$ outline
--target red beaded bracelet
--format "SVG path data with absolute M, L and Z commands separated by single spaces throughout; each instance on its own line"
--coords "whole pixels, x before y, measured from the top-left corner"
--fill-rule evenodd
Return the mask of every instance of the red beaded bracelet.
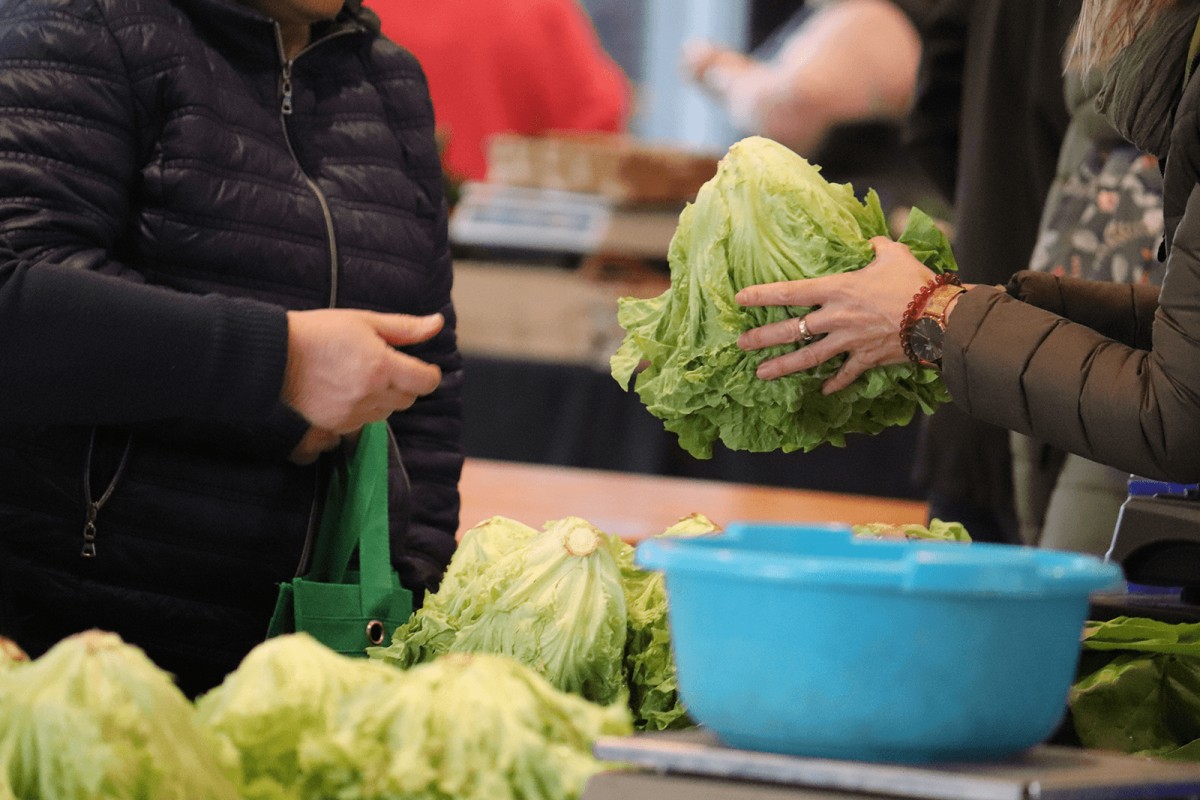
M 910 338 L 912 328 L 921 314 L 931 294 L 941 286 L 950 285 L 962 286 L 961 281 L 956 273 L 948 272 L 937 275 L 922 286 L 917 292 L 909 303 L 900 323 L 899 333 L 900 343 L 907 358 L 914 363 L 919 363 L 912 349 Z

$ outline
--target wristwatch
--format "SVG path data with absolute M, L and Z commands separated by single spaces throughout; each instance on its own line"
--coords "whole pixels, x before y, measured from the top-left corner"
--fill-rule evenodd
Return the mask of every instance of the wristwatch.
M 952 300 L 965 291 L 963 287 L 953 282 L 934 286 L 928 293 L 917 314 L 907 316 L 901 330 L 901 338 L 906 353 L 913 362 L 922 366 L 940 369 L 942 361 L 947 309 Z

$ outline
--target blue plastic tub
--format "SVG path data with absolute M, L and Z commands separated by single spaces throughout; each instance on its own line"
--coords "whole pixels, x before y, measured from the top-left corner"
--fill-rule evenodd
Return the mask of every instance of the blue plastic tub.
M 735 523 L 722 535 L 693 538 L 655 538 L 639 544 L 636 558 L 643 567 L 664 571 L 681 696 L 692 716 L 730 746 L 806 756 L 877 761 L 916 762 L 1001 759 L 1045 740 L 1062 719 L 1080 648 L 1080 638 L 1091 592 L 1122 585 L 1120 568 L 1089 556 L 1003 545 L 861 539 L 842 528 Z

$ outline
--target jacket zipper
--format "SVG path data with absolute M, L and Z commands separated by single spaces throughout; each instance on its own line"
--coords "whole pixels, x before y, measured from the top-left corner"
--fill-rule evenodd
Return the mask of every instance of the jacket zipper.
M 339 282 L 339 254 L 331 210 L 326 196 L 319 186 L 307 173 L 297 156 L 291 140 L 287 119 L 293 114 L 293 91 L 292 70 L 295 60 L 321 42 L 350 31 L 338 32 L 305 46 L 293 59 L 287 57 L 279 24 L 275 22 L 274 31 L 281 69 L 280 82 L 280 121 L 283 137 L 289 153 L 306 184 L 319 203 L 325 224 L 329 248 L 330 270 L 330 284 L 328 308 L 337 307 Z M 307 572 L 321 513 L 321 495 L 325 482 L 319 462 L 315 473 L 313 497 L 304 541 L 294 577 L 300 577 Z
M 332 308 L 337 306 L 339 283 L 339 256 L 332 216 L 327 197 L 316 183 L 307 173 L 297 156 L 291 141 L 287 120 L 293 113 L 293 94 L 292 69 L 294 62 L 320 42 L 341 34 L 337 33 L 306 46 L 293 58 L 286 57 L 280 25 L 274 22 L 275 37 L 281 66 L 280 99 L 280 120 L 283 137 L 289 153 L 309 189 L 316 198 L 321 208 L 326 230 L 329 249 L 330 269 L 330 285 L 328 307 Z
M 86 511 L 86 516 L 82 536 L 83 542 L 80 555 L 86 559 L 96 558 L 97 552 L 96 546 L 97 522 L 99 512 L 112 495 L 121 479 L 128 462 L 134 434 L 128 434 L 120 459 L 108 484 L 99 498 L 94 498 L 91 485 L 91 475 L 97 427 L 93 426 L 90 432 L 83 470 L 82 482 Z

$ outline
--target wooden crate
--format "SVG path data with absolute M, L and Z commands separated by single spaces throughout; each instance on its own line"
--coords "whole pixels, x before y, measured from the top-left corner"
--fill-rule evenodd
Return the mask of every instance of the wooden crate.
M 625 204 L 669 204 L 692 201 L 701 186 L 715 174 L 719 158 L 715 155 L 692 152 L 672 147 L 648 145 L 628 136 L 613 134 L 573 134 L 565 133 L 540 136 L 497 134 L 489 140 L 487 182 L 595 194 Z

